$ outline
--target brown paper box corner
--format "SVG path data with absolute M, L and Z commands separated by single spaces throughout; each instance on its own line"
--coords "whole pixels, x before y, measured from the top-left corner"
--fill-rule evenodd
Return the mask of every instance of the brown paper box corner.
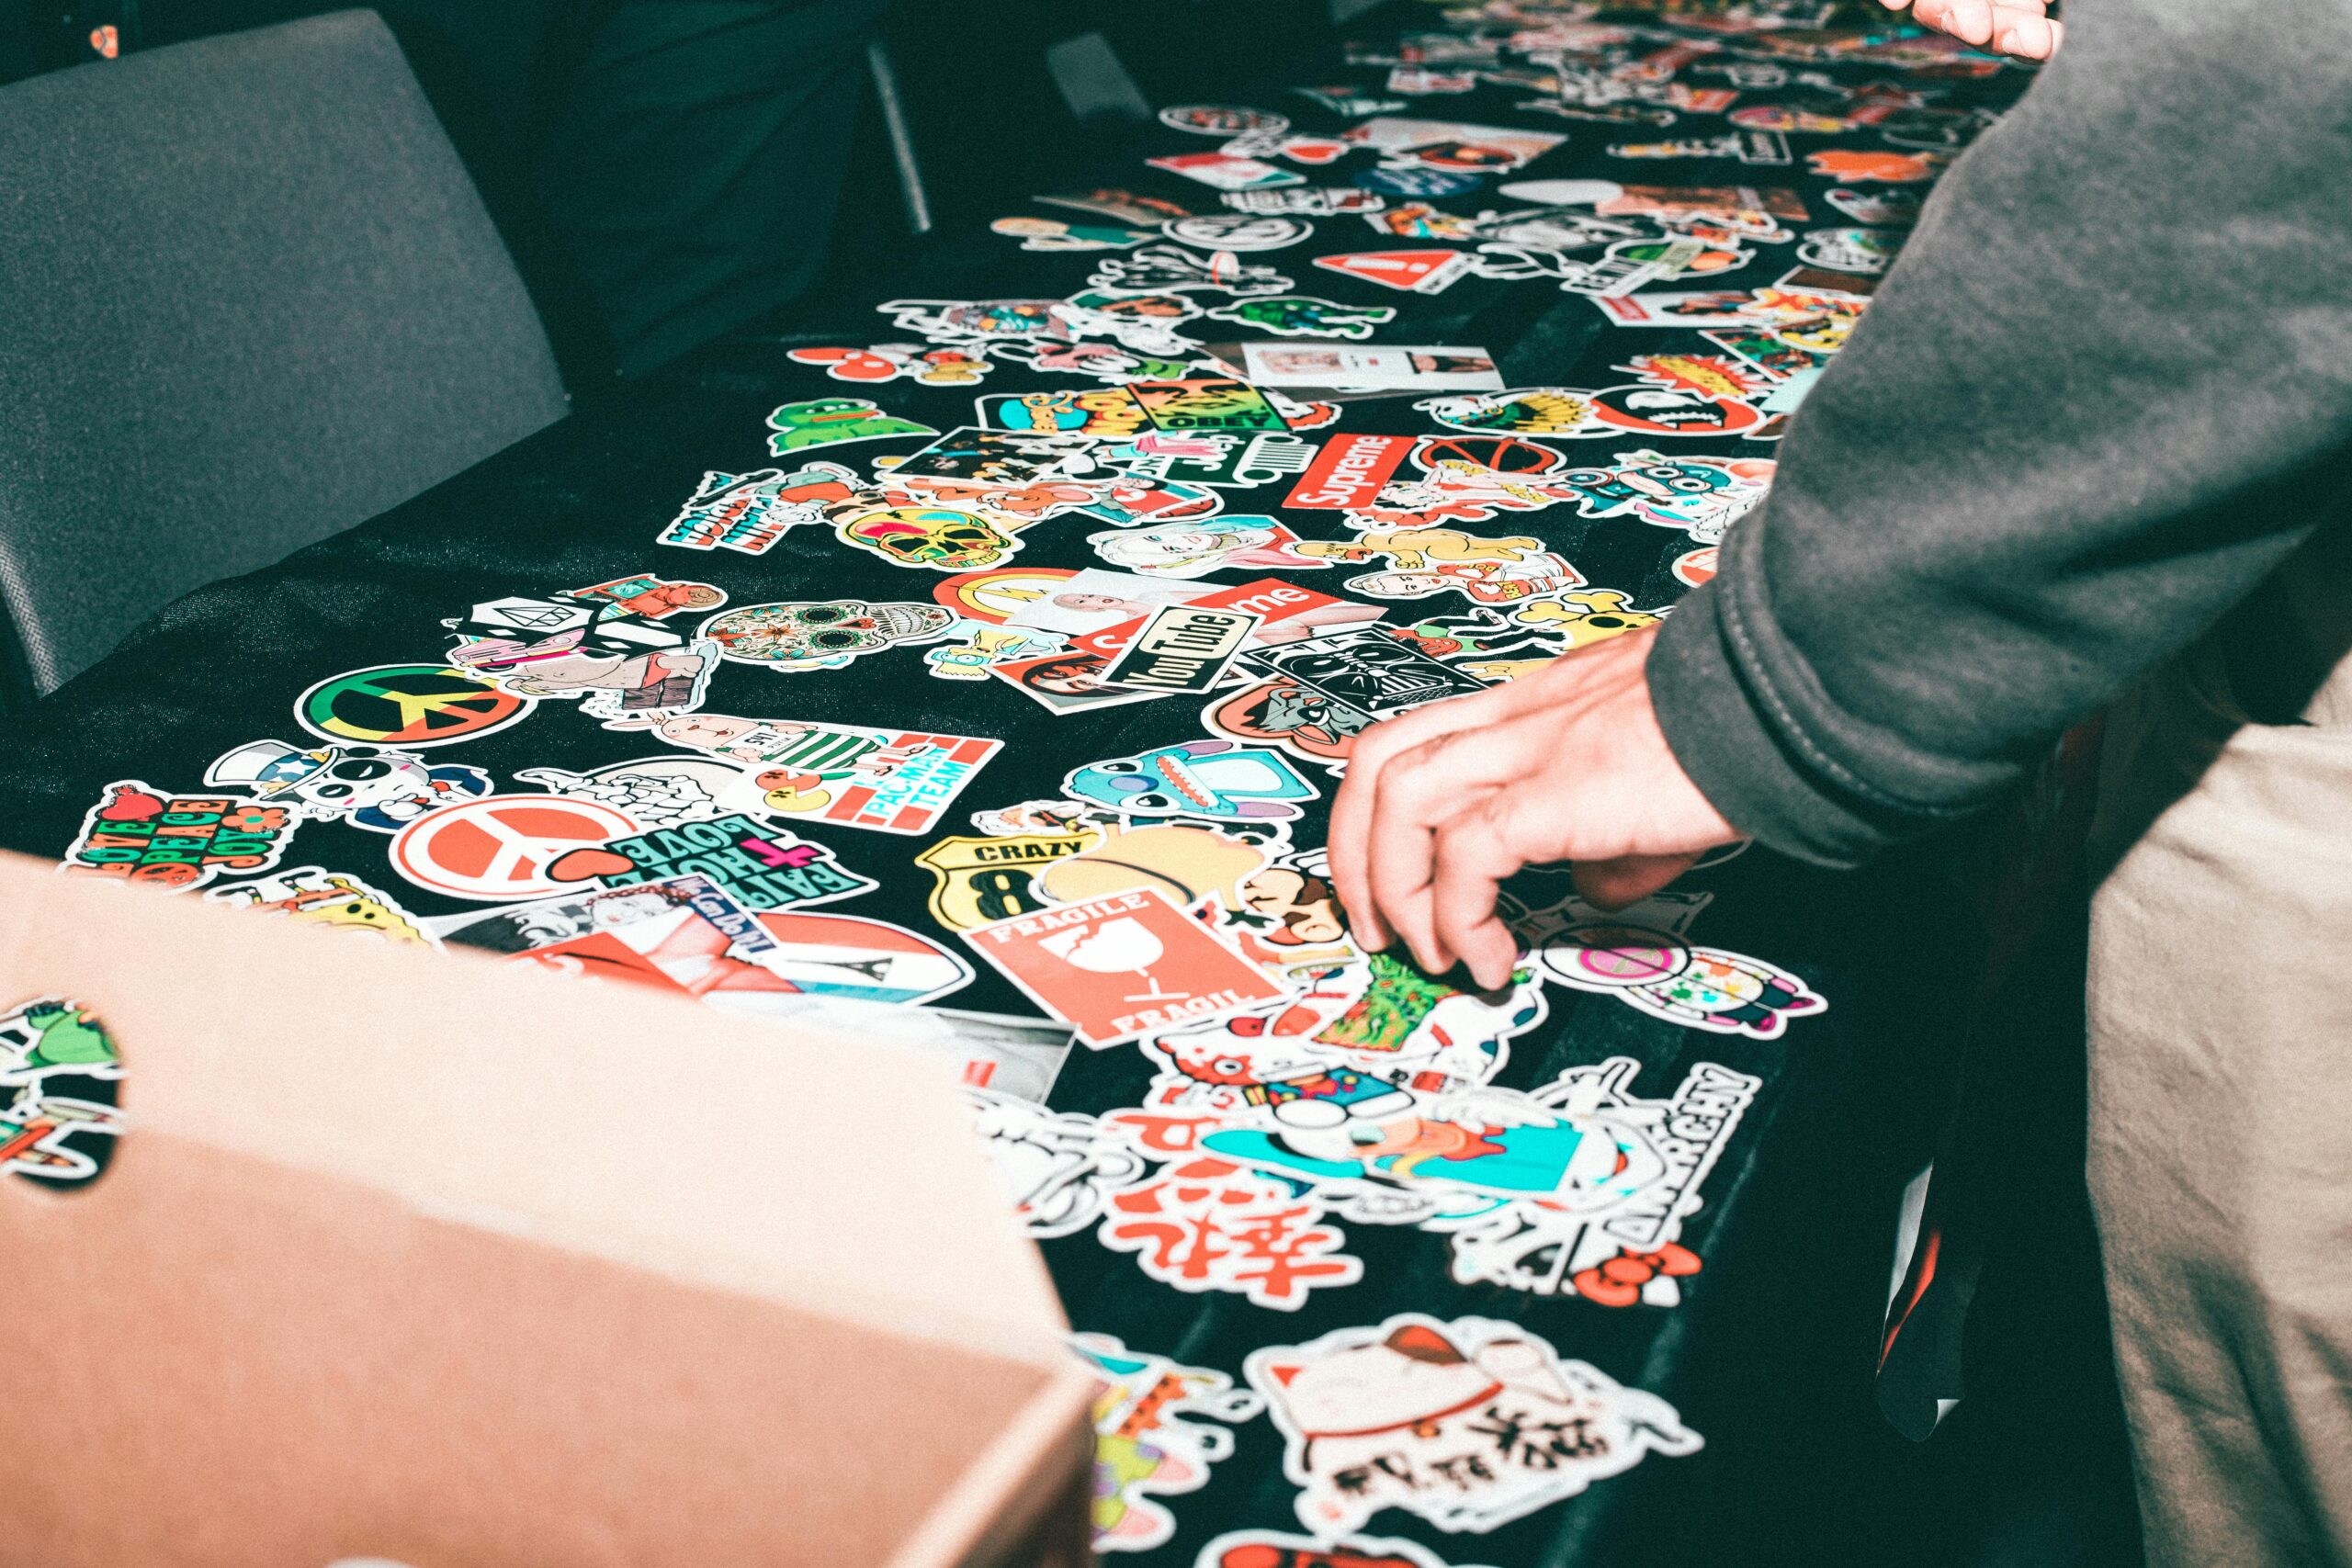
M 21 1433 L 4 1561 L 52 1567 L 164 1563 L 316 1568 L 344 1557 L 381 1557 L 424 1568 L 631 1564 L 1032 1568 L 1084 1562 L 1091 1381 L 1061 1343 L 1065 1324 L 1040 1258 L 1014 1229 L 946 1066 L 883 1047 L 728 1019 L 688 1003 L 468 957 L 436 956 L 58 873 L 45 863 L 0 854 L 0 1006 L 62 995 L 94 1010 L 122 1052 L 127 1135 L 98 1181 L 63 1193 L 0 1177 L 0 1227 L 21 1309 L 12 1379 Z

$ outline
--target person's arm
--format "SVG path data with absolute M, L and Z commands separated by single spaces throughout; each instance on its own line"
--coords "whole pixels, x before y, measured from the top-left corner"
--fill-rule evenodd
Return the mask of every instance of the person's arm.
M 2065 48 L 2022 102 L 1951 170 L 1863 321 L 1796 419 L 1769 501 L 1727 537 L 1716 582 L 1687 598 L 1659 637 L 1647 671 L 1661 726 L 1682 767 L 1725 816 L 1772 846 L 1810 860 L 1850 864 L 1892 840 L 1980 805 L 2013 780 L 2041 745 L 2215 620 L 2352 491 L 2352 6 L 2328 0 L 2076 0 Z
M 1493 914 L 1493 886 L 1521 864 L 1574 859 L 1588 896 L 1632 898 L 1666 882 L 1692 852 L 1740 829 L 1795 856 L 1838 865 L 1988 802 L 2054 737 L 2224 613 L 2317 523 L 2352 506 L 2352 4 L 2312 0 L 2070 0 L 2065 47 L 2026 98 L 1952 169 L 1868 314 L 1794 422 L 1769 501 L 1729 533 L 1716 581 L 1687 597 L 1654 640 L 1638 634 L 1571 655 L 1500 691 L 1421 709 L 1360 737 L 1332 820 L 1331 865 L 1359 936 L 1375 946 L 1400 935 L 1433 971 L 1462 958 L 1483 978 L 1509 973 L 1513 942 Z

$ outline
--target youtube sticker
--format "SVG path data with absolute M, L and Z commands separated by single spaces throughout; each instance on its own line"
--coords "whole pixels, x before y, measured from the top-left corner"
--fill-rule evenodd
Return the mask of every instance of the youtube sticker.
M 1315 258 L 1314 265 L 1386 288 L 1425 294 L 1440 293 L 1469 269 L 1468 253 L 1442 248 L 1340 254 Z
M 1379 492 L 1415 445 L 1415 438 L 1368 434 L 1340 434 L 1329 437 L 1283 503 L 1286 508 L 1353 509 L 1373 506 Z

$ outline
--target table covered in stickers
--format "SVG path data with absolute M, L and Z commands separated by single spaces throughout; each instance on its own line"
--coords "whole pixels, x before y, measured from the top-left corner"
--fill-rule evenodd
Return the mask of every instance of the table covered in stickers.
M 470 947 L 765 1017 L 820 1019 L 962 1058 L 978 1115 L 1105 1385 L 1095 1519 L 1101 1551 L 1214 1568 L 1670 1562 L 1776 1540 L 1837 1504 L 1836 1448 L 1863 1414 L 1902 1139 L 1873 1119 L 1944 1013 L 1920 995 L 1967 960 L 1945 890 L 1928 874 L 1834 878 L 1755 852 L 1719 858 L 1635 910 L 1603 917 L 1544 871 L 1509 890 L 1529 957 L 1511 987 L 1479 995 L 1351 946 L 1324 875 L 1321 831 L 1351 738 L 1378 717 L 1487 685 L 1664 615 L 1770 482 L 1773 441 L 1859 315 L 1935 170 L 2018 85 L 1984 59 L 1871 17 L 1828 28 L 1815 6 L 1608 15 L 1499 3 L 1406 18 L 1227 104 L 1177 107 L 1092 189 L 1034 193 L 868 301 L 726 344 L 546 432 L 366 527 L 181 603 L 43 707 L 0 757 L 11 847 L 378 940 Z M 25 1073 L 11 1125 L 108 1080 Z M 55 1011 L 6 1021 L 8 1047 L 30 1061 Z M 77 1156 L 107 1133 L 67 1128 L 39 1143 Z

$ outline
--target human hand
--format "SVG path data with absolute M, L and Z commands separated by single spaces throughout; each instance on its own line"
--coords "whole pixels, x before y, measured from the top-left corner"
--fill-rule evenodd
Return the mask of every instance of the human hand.
M 1656 628 L 1645 628 L 1589 646 L 1488 692 L 1432 704 L 1370 728 L 1356 739 L 1334 807 L 1328 843 L 1331 874 L 1359 944 L 1376 952 L 1401 937 L 1423 969 L 1436 975 L 1462 961 L 1483 988 L 1508 983 L 1518 942 L 1495 912 L 1498 885 L 1523 866 L 1568 860 L 1578 893 L 1602 908 L 1634 903 L 1668 884 L 1703 852 L 1741 837 L 1685 775 L 1657 725 L 1644 670 Z
M 2000 52 L 2022 59 L 2046 60 L 2054 55 L 2064 39 L 2063 23 L 2047 16 L 2047 0 L 1880 0 L 1890 11 L 1910 7 L 1917 21 L 1976 47 L 1991 47 Z

